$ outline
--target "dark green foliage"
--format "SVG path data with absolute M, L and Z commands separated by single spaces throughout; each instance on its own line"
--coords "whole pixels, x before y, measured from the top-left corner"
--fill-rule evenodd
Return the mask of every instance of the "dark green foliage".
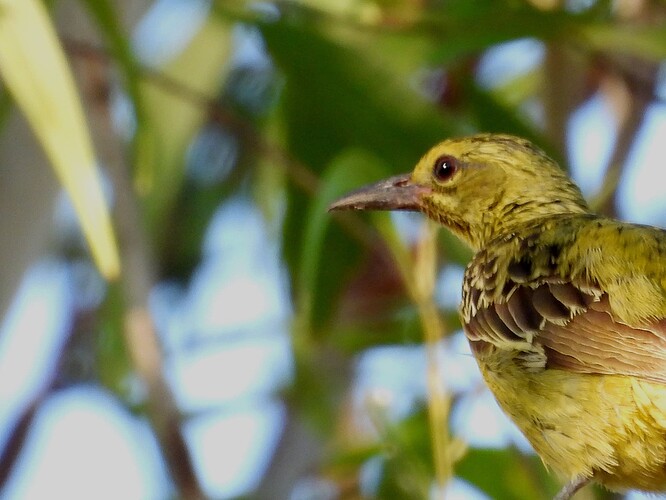
M 387 173 L 397 173 L 409 170 L 412 163 L 434 142 L 455 132 L 455 126 L 420 98 L 408 87 L 405 75 L 392 75 L 365 58 L 361 47 L 341 45 L 307 23 L 291 22 L 286 20 L 260 26 L 270 53 L 286 76 L 282 108 L 285 122 L 288 148 L 292 155 L 315 172 L 322 172 L 338 154 L 352 148 L 369 152 L 379 161 L 384 163 Z M 340 283 L 336 262 L 349 262 L 349 257 L 361 255 L 363 249 L 337 226 L 333 228 L 317 260 L 328 264 L 320 270 L 325 274 L 316 289 L 321 299 L 312 305 L 313 325 L 321 327 L 330 317 L 330 308 L 335 302 L 326 292 Z M 301 282 L 299 262 L 304 251 L 312 245 L 304 239 L 302 218 L 312 197 L 290 186 L 284 227 L 283 250 L 295 284 Z M 351 182 L 357 172 L 367 175 L 368 167 L 359 163 L 348 166 L 345 175 L 350 186 L 359 185 Z

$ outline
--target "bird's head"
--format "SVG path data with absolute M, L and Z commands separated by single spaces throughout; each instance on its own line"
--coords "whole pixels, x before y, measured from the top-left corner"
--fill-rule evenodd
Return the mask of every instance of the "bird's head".
M 391 178 L 363 188 L 333 203 L 329 210 L 355 209 L 360 210 L 402 210 L 419 211 L 450 229 L 474 249 L 478 249 L 497 236 L 513 231 L 522 225 L 536 222 L 541 218 L 561 214 L 588 213 L 589 209 L 578 188 L 557 164 L 527 140 L 507 135 L 482 134 L 463 138 L 445 140 L 432 148 L 420 159 L 412 173 Z

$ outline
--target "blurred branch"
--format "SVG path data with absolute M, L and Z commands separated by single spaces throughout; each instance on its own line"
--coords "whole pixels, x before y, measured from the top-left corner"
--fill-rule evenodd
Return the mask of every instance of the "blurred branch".
M 148 296 L 156 279 L 154 262 L 146 232 L 142 226 L 142 217 L 119 141 L 111 126 L 108 97 L 108 68 L 96 58 L 80 68 L 84 99 L 88 100 L 86 108 L 94 115 L 90 123 L 99 153 L 107 167 L 114 189 L 115 200 L 114 217 L 124 267 L 121 278 L 124 307 L 123 335 L 134 367 L 147 392 L 147 413 L 180 497 L 187 499 L 197 499 L 205 497 L 196 477 L 192 460 L 181 426 L 181 415 L 170 389 L 163 376 L 163 355 L 153 320 L 148 309 Z
M 5 485 L 11 474 L 22 449 L 37 411 L 45 400 L 49 393 L 49 388 L 41 391 L 36 396 L 21 413 L 14 427 L 10 431 L 9 438 L 0 453 L 0 493 Z
M 382 232 L 391 249 L 403 277 L 409 296 L 417 307 L 424 335 L 427 368 L 428 412 L 435 476 L 437 487 L 436 498 L 443 500 L 446 486 L 453 476 L 453 462 L 456 454 L 451 442 L 448 429 L 448 418 L 451 405 L 451 395 L 445 390 L 437 349 L 439 343 L 445 335 L 445 329 L 433 296 L 436 278 L 437 254 L 437 229 L 434 223 L 425 220 L 414 257 L 409 255 L 404 244 L 396 238 L 394 231 L 390 228 L 385 228 Z
M 235 114 L 215 99 L 183 84 L 157 71 L 145 67 L 141 67 L 136 70 L 143 77 L 166 90 L 195 105 L 207 110 L 211 122 L 229 128 L 253 149 L 274 162 L 283 169 L 293 183 L 306 193 L 314 197 L 317 193 L 319 188 L 319 179 L 309 168 L 292 157 L 280 146 L 272 142 L 259 132 L 253 124 Z M 63 43 L 67 52 L 75 56 L 108 64 L 112 62 L 112 56 L 103 48 L 84 42 L 64 37 Z M 349 234 L 368 247 L 375 239 L 370 235 L 368 226 L 361 223 L 357 214 L 335 213 L 331 215 L 349 232 Z
M 422 235 L 418 242 L 411 279 L 412 285 L 408 287 L 412 299 L 416 303 L 424 332 L 427 366 L 427 378 L 430 432 L 432 437 L 436 480 L 438 488 L 436 498 L 444 498 L 446 485 L 453 478 L 453 456 L 448 429 L 448 419 L 452 399 L 443 384 L 443 378 L 437 353 L 439 343 L 446 333 L 434 299 L 434 292 L 437 269 L 436 227 L 433 223 L 424 222 Z
M 599 55 L 598 62 L 608 75 L 607 78 L 614 79 L 622 83 L 628 99 L 627 110 L 620 118 L 620 123 L 614 149 L 605 171 L 604 180 L 598 194 L 592 202 L 593 208 L 603 213 L 613 216 L 617 215 L 617 190 L 627 164 L 627 160 L 636 137 L 644 121 L 648 107 L 658 98 L 655 91 L 659 66 L 653 63 L 632 58 L 624 58 Z
M 47 399 L 61 390 L 66 389 L 75 384 L 88 381 L 94 377 L 94 339 L 90 336 L 91 326 L 97 319 L 95 311 L 77 309 L 75 304 L 75 309 L 71 312 L 73 317 L 68 331 L 60 349 L 56 354 L 57 358 L 52 370 L 47 376 L 43 386 L 22 410 L 14 426 L 10 431 L 8 440 L 0 451 L 0 492 L 6 484 L 22 451 L 34 420 L 38 412 Z

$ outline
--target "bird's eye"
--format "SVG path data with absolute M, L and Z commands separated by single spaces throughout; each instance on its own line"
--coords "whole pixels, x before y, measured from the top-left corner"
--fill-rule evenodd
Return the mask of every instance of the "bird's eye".
M 433 170 L 433 175 L 437 181 L 441 182 L 450 180 L 455 173 L 458 169 L 457 162 L 455 158 L 447 155 L 444 155 L 437 158 L 434 163 Z

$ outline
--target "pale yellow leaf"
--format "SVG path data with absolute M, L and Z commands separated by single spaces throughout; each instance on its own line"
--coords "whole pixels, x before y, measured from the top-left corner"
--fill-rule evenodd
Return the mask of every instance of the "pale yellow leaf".
M 108 210 L 103 195 L 98 171 L 90 139 L 71 73 L 53 27 L 42 3 L 38 0 L 0 0 L 0 72 L 5 84 L 26 117 L 46 152 L 59 178 L 72 200 L 76 212 L 95 261 L 104 276 L 111 279 L 119 274 L 120 266 L 117 248 Z

